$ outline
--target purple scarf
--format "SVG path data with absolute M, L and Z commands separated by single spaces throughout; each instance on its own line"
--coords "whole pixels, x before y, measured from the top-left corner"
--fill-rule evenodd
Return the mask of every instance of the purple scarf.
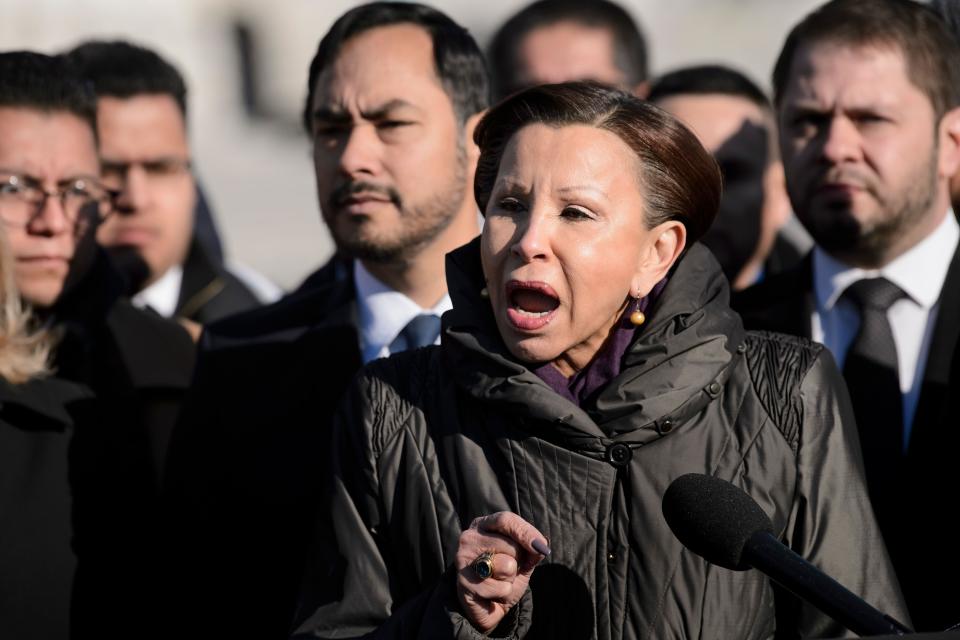
M 615 325 L 611 334 L 591 361 L 582 369 L 569 378 L 564 377 L 549 361 L 535 368 L 532 371 L 558 394 L 581 407 L 600 389 L 619 374 L 621 370 L 623 357 L 640 327 L 633 325 L 628 319 L 634 310 L 633 305 L 629 305 Z M 667 282 L 665 278 L 654 286 L 650 293 L 639 301 L 638 308 L 645 313 L 661 293 Z

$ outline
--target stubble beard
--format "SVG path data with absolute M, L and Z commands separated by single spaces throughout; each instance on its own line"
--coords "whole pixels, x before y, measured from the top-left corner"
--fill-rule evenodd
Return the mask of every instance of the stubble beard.
M 392 191 L 391 200 L 399 213 L 399 223 L 392 229 L 378 230 L 374 224 L 365 223 L 345 234 L 336 223 L 329 225 L 339 253 L 349 257 L 376 264 L 398 266 L 409 264 L 418 254 L 448 228 L 458 214 L 465 196 L 466 184 L 466 154 L 462 141 L 458 145 L 456 161 L 453 172 L 442 187 L 421 203 L 406 203 L 398 192 Z
M 800 218 L 818 245 L 830 254 L 846 263 L 868 268 L 877 268 L 887 263 L 891 250 L 899 239 L 923 222 L 924 218 L 929 215 L 936 196 L 937 182 L 937 149 L 935 148 L 925 164 L 906 181 L 906 186 L 902 193 L 885 196 L 874 184 L 868 186 L 867 190 L 876 205 L 873 215 L 867 220 L 862 221 L 855 218 L 847 207 L 837 206 L 831 211 L 823 211 L 814 219 L 809 214 Z

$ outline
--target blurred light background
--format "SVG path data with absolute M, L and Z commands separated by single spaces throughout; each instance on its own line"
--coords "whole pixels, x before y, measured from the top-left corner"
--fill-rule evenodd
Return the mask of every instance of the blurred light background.
M 310 148 L 299 122 L 306 89 L 307 68 L 321 36 L 341 13 L 361 3 L 337 0 L 0 0 L 0 45 L 4 50 L 31 49 L 52 54 L 91 38 L 122 38 L 154 48 L 178 66 L 189 84 L 189 126 L 198 174 L 209 196 L 230 259 L 258 270 L 285 288 L 291 288 L 329 257 L 333 248 L 321 220 L 314 192 Z M 647 37 L 653 74 L 691 63 L 720 62 L 742 69 L 766 88 L 775 57 L 789 28 L 819 2 L 799 0 L 632 0 L 622 3 L 637 18 Z M 522 0 L 439 0 L 432 4 L 471 30 L 484 49 L 499 24 L 526 3 Z

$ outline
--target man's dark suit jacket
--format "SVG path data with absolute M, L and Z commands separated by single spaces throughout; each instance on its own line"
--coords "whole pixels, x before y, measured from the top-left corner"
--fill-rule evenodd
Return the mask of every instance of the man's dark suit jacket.
M 169 586 L 169 606 L 159 613 L 170 621 L 172 637 L 224 634 L 243 637 L 286 638 L 294 611 L 309 540 L 313 537 L 324 484 L 329 428 L 340 399 L 362 362 L 358 342 L 354 287 L 349 271 L 330 264 L 312 278 L 313 285 L 276 303 L 208 326 L 201 340 L 201 351 L 194 382 L 171 443 L 164 494 L 169 522 L 167 568 L 162 578 Z
M 939 308 L 907 452 L 897 485 L 901 489 L 894 495 L 884 496 L 882 509 L 897 516 L 880 524 L 915 626 L 919 630 L 941 630 L 960 621 L 960 558 L 955 549 L 953 518 L 960 502 L 960 479 L 956 470 L 960 453 L 960 354 L 956 351 L 960 334 L 960 253 L 959 249 L 952 258 L 939 301 Z M 747 329 L 775 331 L 810 338 L 811 320 L 815 307 L 812 255 L 808 255 L 796 268 L 773 277 L 734 296 L 731 306 L 741 314 Z M 868 437 L 870 425 L 860 425 L 861 439 Z M 951 362 L 956 352 L 959 363 L 951 374 Z
M 52 362 L 59 378 L 82 384 L 96 395 L 86 429 L 78 429 L 70 444 L 70 478 L 74 526 L 72 544 L 78 559 L 72 610 L 74 637 L 114 638 L 125 634 L 143 619 L 143 603 L 153 597 L 144 579 L 155 554 L 159 501 L 159 479 L 166 447 L 194 368 L 195 346 L 187 332 L 177 323 L 133 306 L 123 295 L 129 286 L 104 253 L 89 241 L 78 252 L 63 293 L 52 308 L 41 312 L 45 321 L 60 334 Z

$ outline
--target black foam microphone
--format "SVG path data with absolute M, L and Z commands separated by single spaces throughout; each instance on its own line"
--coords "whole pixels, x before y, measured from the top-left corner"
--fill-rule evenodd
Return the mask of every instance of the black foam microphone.
M 757 569 L 796 595 L 813 605 L 850 630 L 862 636 L 886 634 L 901 635 L 911 632 L 907 627 L 877 610 L 798 555 L 775 538 L 771 521 L 758 504 L 743 491 L 722 479 L 700 474 L 687 474 L 676 479 L 665 492 L 662 503 L 664 517 L 676 537 L 688 548 L 712 563 L 731 570 Z

